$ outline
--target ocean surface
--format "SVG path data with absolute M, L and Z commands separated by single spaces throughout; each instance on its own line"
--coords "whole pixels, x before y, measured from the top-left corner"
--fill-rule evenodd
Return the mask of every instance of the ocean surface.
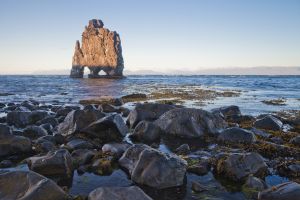
M 82 79 L 72 79 L 67 76 L 57 76 L 53 75 L 47 76 L 7 75 L 9 76 L 0 75 L 0 102 L 20 102 L 32 98 L 44 103 L 69 104 L 77 104 L 79 100 L 95 98 L 103 96 L 109 96 L 120 97 L 123 95 L 134 93 L 144 93 L 148 94 L 155 90 L 162 88 L 179 88 L 183 87 L 188 88 L 200 88 L 219 91 L 226 91 L 231 90 L 240 92 L 240 96 L 228 97 L 219 97 L 213 100 L 208 100 L 202 105 L 195 105 L 191 104 L 190 107 L 200 107 L 208 110 L 217 107 L 229 105 L 238 105 L 244 114 L 250 114 L 257 115 L 257 114 L 283 110 L 300 110 L 300 76 L 211 76 L 207 75 L 187 76 L 154 76 L 150 75 L 140 76 L 128 76 L 123 79 L 90 79 L 86 78 Z M 282 97 L 285 101 L 285 105 L 267 105 L 261 102 L 265 100 L 277 99 Z

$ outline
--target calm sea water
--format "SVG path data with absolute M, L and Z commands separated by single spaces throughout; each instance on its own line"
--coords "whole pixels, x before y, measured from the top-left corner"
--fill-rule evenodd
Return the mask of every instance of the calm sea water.
M 127 78 L 119 80 L 109 79 L 72 79 L 67 76 L 22 76 L 13 75 L 9 76 L 0 76 L 0 102 L 18 102 L 32 98 L 47 103 L 57 103 L 76 104 L 80 100 L 103 96 L 112 96 L 119 97 L 126 94 L 135 93 L 148 93 L 155 88 L 164 87 L 177 87 L 189 86 L 193 87 L 198 86 L 204 88 L 219 90 L 242 90 L 240 97 L 231 97 L 219 98 L 215 100 L 207 102 L 205 106 L 194 106 L 197 107 L 202 107 L 205 109 L 210 109 L 216 107 L 234 104 L 239 105 L 244 113 L 249 114 L 256 114 L 282 110 L 296 109 L 300 110 L 300 76 L 208 76 L 204 75 L 190 76 L 127 76 Z M 276 99 L 285 97 L 287 106 L 275 106 L 263 104 L 261 100 Z

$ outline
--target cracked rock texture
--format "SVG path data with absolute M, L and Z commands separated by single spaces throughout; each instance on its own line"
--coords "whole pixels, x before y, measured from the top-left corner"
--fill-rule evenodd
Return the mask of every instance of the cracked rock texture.
M 119 34 L 104 27 L 103 21 L 96 19 L 91 19 L 82 34 L 82 42 L 76 41 L 75 50 L 73 58 L 72 63 L 71 77 L 76 78 L 82 78 L 84 73 L 84 67 L 88 67 L 90 71 L 89 78 L 96 78 L 100 77 L 99 72 L 103 70 L 107 76 L 116 77 L 122 77 L 124 65 L 122 53 L 121 42 Z

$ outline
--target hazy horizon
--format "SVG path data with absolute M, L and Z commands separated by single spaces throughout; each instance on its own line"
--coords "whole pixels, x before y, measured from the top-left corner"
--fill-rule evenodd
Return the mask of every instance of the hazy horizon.
M 89 19 L 95 18 L 102 19 L 108 29 L 117 31 L 121 37 L 125 67 L 125 71 L 143 71 L 189 73 L 197 72 L 214 73 L 220 69 L 225 73 L 239 69 L 239 73 L 267 73 L 263 70 L 268 66 L 279 72 L 275 73 L 292 74 L 299 73 L 300 59 L 300 1 L 294 0 L 247 0 L 243 1 L 235 0 L 224 1 L 220 0 L 199 0 L 177 1 L 165 0 L 141 1 L 133 0 L 125 1 L 117 0 L 112 3 L 106 0 L 98 1 L 91 0 L 83 1 L 72 0 L 60 1 L 56 0 L 48 1 L 20 1 L 13 0 L 1 2 L 0 10 L 0 23 L 2 31 L 0 33 L 0 74 L 30 74 L 43 71 L 70 71 L 75 42 L 81 39 L 81 34 Z
M 125 69 L 123 73 L 125 76 L 130 75 L 293 75 L 300 76 L 300 67 L 271 67 L 261 66 L 259 67 L 240 67 L 218 68 L 203 68 L 199 70 L 178 70 L 158 71 L 149 69 L 141 70 L 133 70 Z M 70 69 L 55 69 L 53 70 L 40 70 L 32 71 L 17 73 L 4 73 L 0 74 L 1 75 L 70 75 Z M 86 69 L 85 73 L 86 75 L 90 72 Z

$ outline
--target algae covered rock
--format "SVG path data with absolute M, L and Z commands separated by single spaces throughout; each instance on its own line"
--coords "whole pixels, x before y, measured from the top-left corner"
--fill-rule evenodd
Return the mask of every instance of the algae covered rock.
M 262 157 L 257 153 L 234 153 L 229 155 L 229 156 L 225 158 L 221 158 L 218 162 L 217 167 L 217 173 L 222 175 L 234 181 L 243 181 L 251 174 L 260 177 L 264 177 L 268 172 L 267 165 Z

